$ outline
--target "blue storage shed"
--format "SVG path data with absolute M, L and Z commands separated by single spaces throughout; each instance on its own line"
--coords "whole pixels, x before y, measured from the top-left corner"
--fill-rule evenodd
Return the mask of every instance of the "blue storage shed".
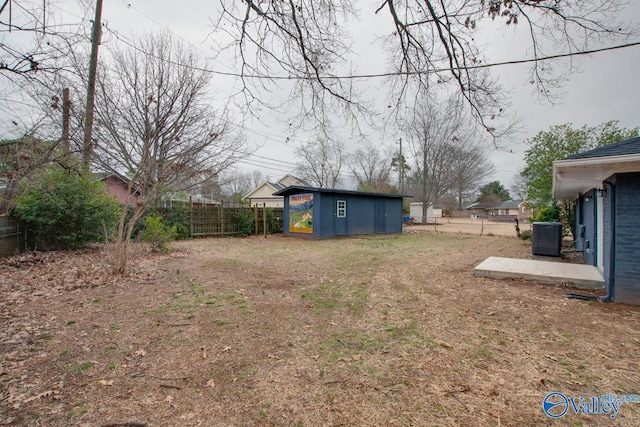
M 364 192 L 301 186 L 290 186 L 273 194 L 284 197 L 284 234 L 301 237 L 318 238 L 328 238 L 340 236 L 393 233 L 402 233 L 402 204 L 404 195 L 396 194 Z

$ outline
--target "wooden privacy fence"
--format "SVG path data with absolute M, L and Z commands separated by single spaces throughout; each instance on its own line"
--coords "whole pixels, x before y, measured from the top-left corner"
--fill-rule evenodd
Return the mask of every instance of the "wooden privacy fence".
M 283 208 L 250 207 L 246 205 L 240 205 L 229 203 L 221 203 L 214 206 L 193 207 L 189 208 L 189 234 L 191 238 L 217 237 L 240 236 L 238 235 L 277 233 L 282 231 Z
M 201 206 L 195 206 L 188 208 L 189 216 L 188 220 L 189 232 L 189 238 L 245 236 L 251 234 L 264 235 L 283 232 L 283 208 L 270 208 L 244 205 L 229 203 L 220 203 L 215 205 Z M 12 255 L 26 251 L 27 230 L 24 224 L 15 219 L 0 215 L 0 257 Z
M 263 204 L 261 208 L 258 204 L 255 204 L 253 208 L 254 224 L 254 235 L 263 235 L 266 237 L 267 234 L 279 233 L 283 232 L 284 208 L 268 208 Z
M 25 251 L 27 234 L 23 224 L 18 220 L 4 216 L 0 216 L 0 257 L 5 256 L 10 256 Z

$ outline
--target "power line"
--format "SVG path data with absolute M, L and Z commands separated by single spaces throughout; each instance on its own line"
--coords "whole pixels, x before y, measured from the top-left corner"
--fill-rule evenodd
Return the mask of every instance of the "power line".
M 282 163 L 288 165 L 294 166 L 294 167 L 298 165 L 295 163 L 290 162 L 266 157 L 255 154 L 250 154 L 250 156 L 256 157 L 260 159 L 277 162 L 278 163 Z
M 241 159 L 236 163 L 240 163 L 255 167 L 262 169 L 267 169 L 283 173 L 291 173 L 291 170 L 286 170 L 272 167 L 259 164 L 253 163 L 245 159 Z
M 382 78 L 402 76 L 409 76 L 438 73 L 452 71 L 470 70 L 488 68 L 509 65 L 514 65 L 539 62 L 570 57 L 587 55 L 638 46 L 640 45 L 640 41 L 619 45 L 568 53 L 552 55 L 536 58 L 531 58 L 473 65 L 462 67 L 454 67 L 434 68 L 433 70 L 421 71 L 392 72 L 335 76 L 329 75 L 320 76 L 321 79 L 332 80 L 343 80 L 366 79 Z M 247 79 L 291 81 L 309 80 L 313 80 L 317 77 L 291 76 L 269 75 L 244 74 L 235 72 L 229 72 L 185 65 L 181 64 L 161 58 L 156 58 L 166 62 L 200 71 L 223 76 Z M 132 43 L 116 32 L 112 32 L 116 37 L 129 46 L 149 56 L 149 54 Z

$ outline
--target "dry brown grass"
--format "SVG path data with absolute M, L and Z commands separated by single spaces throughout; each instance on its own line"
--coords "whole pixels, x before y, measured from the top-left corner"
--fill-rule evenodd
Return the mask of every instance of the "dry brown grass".
M 54 254 L 42 262 L 2 264 L 2 306 L 0 423 L 31 426 L 108 425 L 312 426 L 325 425 L 374 426 L 428 426 L 432 425 L 509 426 L 553 424 L 541 410 L 542 398 L 552 390 L 583 397 L 640 392 L 639 308 L 564 299 L 565 288 L 473 277 L 472 268 L 488 256 L 529 257 L 530 246 L 514 238 L 436 233 L 406 233 L 399 235 L 312 241 L 281 237 L 204 240 L 179 243 L 169 256 L 150 255 L 137 261 L 136 274 L 127 280 L 109 281 L 95 266 L 98 253 Z M 614 425 L 636 426 L 640 419 L 640 404 L 624 403 Z M 568 415 L 557 423 L 563 425 L 612 425 L 607 417 Z M 77 287 L 61 279 L 71 269 Z

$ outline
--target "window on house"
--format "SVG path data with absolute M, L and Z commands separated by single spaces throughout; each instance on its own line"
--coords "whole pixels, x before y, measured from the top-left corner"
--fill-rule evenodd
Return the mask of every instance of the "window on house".
M 338 200 L 337 203 L 337 217 L 343 218 L 346 217 L 346 201 L 342 200 Z

